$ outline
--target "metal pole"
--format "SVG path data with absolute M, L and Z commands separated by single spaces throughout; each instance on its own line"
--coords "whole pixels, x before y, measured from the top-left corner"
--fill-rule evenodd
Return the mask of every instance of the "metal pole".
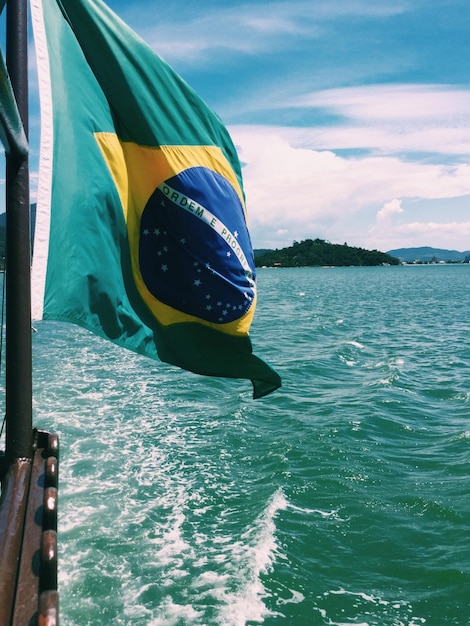
M 6 455 L 9 463 L 21 458 L 32 458 L 32 354 L 31 321 L 30 266 L 31 259 L 30 230 L 29 170 L 28 160 L 20 157 L 13 152 L 7 156 L 6 169 L 7 239 L 6 252 L 6 415 Z M 26 135 L 28 137 L 28 113 L 27 0 L 7 0 L 7 66 Z

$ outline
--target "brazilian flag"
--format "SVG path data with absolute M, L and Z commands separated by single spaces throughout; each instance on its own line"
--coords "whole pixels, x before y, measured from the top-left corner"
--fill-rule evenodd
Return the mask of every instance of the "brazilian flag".
M 256 303 L 256 283 L 254 259 L 248 230 L 240 165 L 233 143 L 221 121 L 183 80 L 100 0 L 31 0 L 41 99 L 41 148 L 33 271 L 33 318 L 74 322 L 124 347 L 199 374 L 252 379 L 255 398 L 261 397 L 281 386 L 279 375 L 253 354 L 249 333 Z

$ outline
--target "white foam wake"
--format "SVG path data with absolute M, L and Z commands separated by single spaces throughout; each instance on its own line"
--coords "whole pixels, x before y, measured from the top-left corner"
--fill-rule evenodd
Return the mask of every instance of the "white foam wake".
M 227 562 L 224 575 L 206 571 L 195 581 L 194 586 L 207 588 L 209 583 L 211 588 L 210 594 L 217 600 L 219 605 L 217 623 L 221 626 L 243 626 L 247 623 L 256 622 L 261 623 L 267 615 L 272 615 L 262 600 L 267 596 L 262 580 L 262 575 L 270 571 L 275 560 L 280 554 L 280 550 L 276 540 L 276 527 L 275 520 L 278 512 L 287 508 L 288 504 L 282 490 L 278 489 L 273 495 L 264 510 L 253 523 L 242 535 L 240 540 L 230 545 L 230 558 Z

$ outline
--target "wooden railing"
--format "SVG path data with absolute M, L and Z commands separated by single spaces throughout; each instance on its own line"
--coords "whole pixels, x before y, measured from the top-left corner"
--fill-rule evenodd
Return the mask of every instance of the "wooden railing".
M 57 514 L 58 458 L 59 449 L 57 436 L 43 431 L 36 431 L 33 460 L 19 459 L 7 468 L 3 481 L 0 507 L 0 626 L 58 626 L 57 557 Z

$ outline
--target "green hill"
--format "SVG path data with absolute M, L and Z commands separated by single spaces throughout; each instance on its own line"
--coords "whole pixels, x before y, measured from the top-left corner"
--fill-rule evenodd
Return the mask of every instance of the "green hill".
M 6 238 L 5 240 L 6 232 L 6 212 L 0 214 L 0 270 L 4 269 L 5 252 Z M 31 236 L 33 237 L 35 225 L 36 213 L 36 203 L 31 205 Z
M 361 248 L 348 246 L 347 244 L 332 244 L 321 239 L 307 239 L 301 242 L 294 241 L 292 246 L 269 251 L 255 251 L 255 260 L 256 266 L 283 267 L 328 266 L 364 266 L 397 265 L 401 262 L 391 255 L 375 250 L 371 251 Z

